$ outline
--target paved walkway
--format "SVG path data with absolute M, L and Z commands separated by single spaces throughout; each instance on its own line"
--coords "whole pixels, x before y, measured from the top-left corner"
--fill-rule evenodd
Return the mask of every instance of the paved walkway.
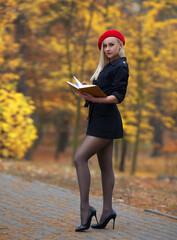
M 73 230 L 80 224 L 79 213 L 79 197 L 78 193 L 51 185 L 37 182 L 27 182 L 20 178 L 8 175 L 0 174 L 0 240 L 7 239 L 22 239 L 26 240 L 30 239 L 42 239 L 46 240 L 53 239 L 62 239 L 66 240 L 83 239 L 97 239 L 144 240 L 177 240 L 177 221 L 169 218 L 151 214 L 123 204 L 118 203 L 114 203 L 114 208 L 118 215 L 114 231 L 112 228 L 112 219 L 106 229 L 102 230 L 95 230 L 91 228 L 86 232 L 81 233 L 77 233 Z M 91 196 L 91 203 L 97 210 L 98 216 L 101 214 L 102 200 L 97 197 Z

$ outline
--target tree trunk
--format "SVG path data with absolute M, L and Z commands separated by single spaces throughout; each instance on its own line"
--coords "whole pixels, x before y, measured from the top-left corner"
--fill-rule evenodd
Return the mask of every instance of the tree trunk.
M 79 138 L 80 123 L 81 115 L 81 110 L 80 112 L 81 106 L 81 102 L 80 98 L 77 98 L 77 108 L 76 121 L 75 128 L 74 137 L 73 152 L 73 159 L 74 161 L 74 156 L 76 152 L 78 146 Z
M 19 14 L 18 18 L 14 21 L 15 27 L 15 40 L 20 46 L 19 54 L 21 55 L 24 60 L 25 62 L 27 58 L 27 47 L 25 41 L 25 28 L 26 30 L 25 21 L 25 17 L 23 14 Z M 26 76 L 26 69 L 23 67 L 19 67 L 17 70 L 20 76 L 20 78 L 18 82 L 17 91 L 23 93 L 26 97 L 28 94 L 28 87 L 26 81 L 27 81 Z
M 31 116 L 34 121 L 34 124 L 37 129 L 38 134 L 38 138 L 34 141 L 33 145 L 30 147 L 25 155 L 25 159 L 29 161 L 30 159 L 30 161 L 33 160 L 33 155 L 38 146 L 42 139 L 43 134 L 39 118 L 39 115 L 36 109 L 35 112 L 31 115 L 33 116 Z
M 152 125 L 154 129 L 153 134 L 153 150 L 152 155 L 153 157 L 160 156 L 161 156 L 161 150 L 163 146 L 163 130 L 164 132 L 163 124 L 160 118 L 154 117 L 151 120 L 151 125 Z M 161 88 L 157 88 L 155 92 L 155 104 L 159 110 L 160 109 L 161 109 L 162 96 L 161 92 Z
M 114 155 L 115 165 L 117 169 L 118 167 L 118 155 L 119 147 L 118 140 L 115 140 L 114 143 Z
M 26 38 L 25 33 L 26 29 L 25 22 L 25 17 L 23 14 L 19 14 L 17 18 L 14 22 L 15 26 L 15 40 L 20 46 L 19 53 L 22 57 L 24 62 L 27 61 L 27 48 L 25 40 Z M 28 89 L 26 73 L 26 69 L 23 67 L 19 67 L 17 70 L 20 77 L 17 87 L 17 91 L 21 93 L 25 96 L 28 96 Z M 25 159 L 30 160 L 32 159 L 32 148 L 36 146 L 35 145 L 29 149 L 25 155 Z M 38 122 L 38 118 L 36 118 L 36 123 Z M 32 116 L 36 116 L 35 112 Z
M 58 160 L 60 152 L 64 152 L 66 145 L 67 147 L 68 142 L 69 130 L 68 132 L 69 121 L 67 120 L 62 119 L 61 116 L 62 115 L 59 115 L 56 123 L 56 144 L 55 159 Z
M 91 29 L 92 23 L 93 14 L 94 10 L 94 4 L 95 0 L 93 0 L 90 6 L 90 15 L 88 27 L 87 26 L 86 32 L 83 43 L 82 60 L 81 65 L 80 80 L 82 83 L 83 79 L 83 75 L 85 66 L 86 50 L 88 37 Z M 79 138 L 80 123 L 81 115 L 81 102 L 80 98 L 77 97 L 77 111 L 76 124 L 74 138 L 73 156 L 73 160 L 74 160 L 74 156 L 76 152 L 78 146 Z
M 119 171 L 124 172 L 125 168 L 125 159 L 127 151 L 127 143 L 128 143 L 126 139 L 124 138 L 123 137 L 122 143 L 122 147 L 121 160 L 119 168 Z
M 142 43 L 142 34 L 141 36 L 142 28 L 142 24 L 140 19 L 138 24 L 139 24 L 138 28 L 139 32 L 138 40 L 137 42 L 139 50 L 137 62 L 137 110 L 137 127 L 135 143 L 134 148 L 132 165 L 131 174 L 134 174 L 136 170 L 136 165 L 138 152 L 139 144 L 139 140 L 141 125 L 142 117 L 143 99 L 143 80 L 142 65 L 143 61 L 142 56 L 143 56 Z M 142 10 L 141 9 L 138 13 L 138 15 L 140 15 L 142 14 Z
M 136 170 L 137 157 L 139 144 L 140 127 L 141 121 L 141 110 L 139 110 L 138 118 L 137 127 L 136 138 L 134 146 L 133 159 L 132 165 L 131 174 L 134 174 Z

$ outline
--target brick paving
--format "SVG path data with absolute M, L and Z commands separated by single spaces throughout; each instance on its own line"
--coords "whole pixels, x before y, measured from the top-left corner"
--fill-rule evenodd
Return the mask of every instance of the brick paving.
M 53 239 L 61 239 L 65 240 L 70 239 L 82 239 L 86 240 L 95 239 L 146 240 L 177 240 L 177 221 L 169 218 L 160 216 L 145 212 L 136 208 L 128 206 L 124 204 L 114 202 L 114 208 L 117 213 L 116 225 L 114 231 L 112 228 L 112 219 L 105 230 L 98 230 L 90 228 L 88 231 L 80 233 L 74 231 L 77 226 L 80 225 L 79 208 L 79 195 L 77 192 L 38 182 L 29 182 L 17 177 L 3 174 L 0 174 L 0 240 L 7 239 L 19 239 L 17 240 L 40 239 L 46 240 Z M 102 208 L 102 199 L 91 195 L 90 200 L 91 204 L 97 209 L 97 215 L 100 216 Z M 91 222 L 94 223 L 95 219 Z

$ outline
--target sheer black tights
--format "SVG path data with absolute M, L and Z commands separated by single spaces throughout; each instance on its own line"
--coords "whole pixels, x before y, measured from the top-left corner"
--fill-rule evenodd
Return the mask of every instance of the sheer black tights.
M 114 184 L 114 175 L 112 161 L 113 139 L 105 139 L 91 136 L 87 136 L 83 142 L 77 152 L 74 159 L 76 168 L 79 187 L 80 193 L 80 200 L 81 220 L 81 224 L 85 224 L 87 220 L 88 216 L 89 206 L 89 200 L 90 178 L 90 173 L 88 165 L 88 160 L 95 154 L 97 154 L 98 159 L 101 172 L 102 179 L 103 199 L 103 211 L 100 219 L 100 223 L 103 222 L 108 213 L 112 210 L 112 196 Z

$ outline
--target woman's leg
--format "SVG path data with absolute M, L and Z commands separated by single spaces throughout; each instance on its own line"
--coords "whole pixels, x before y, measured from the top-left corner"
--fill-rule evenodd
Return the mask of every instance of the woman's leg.
M 83 226 L 86 222 L 88 217 L 89 207 L 89 200 L 90 180 L 90 172 L 88 166 L 88 160 L 96 153 L 100 151 L 112 140 L 108 139 L 105 139 L 92 136 L 87 136 L 77 151 L 74 160 L 76 168 L 78 181 L 80 193 L 80 199 L 81 219 L 81 223 Z
M 106 146 L 97 153 L 99 164 L 101 171 L 102 182 L 103 196 L 103 211 L 100 219 L 100 223 L 102 223 L 110 212 L 111 212 L 112 208 L 112 199 L 114 183 L 114 176 L 112 160 L 113 144 L 113 140 L 111 140 Z

